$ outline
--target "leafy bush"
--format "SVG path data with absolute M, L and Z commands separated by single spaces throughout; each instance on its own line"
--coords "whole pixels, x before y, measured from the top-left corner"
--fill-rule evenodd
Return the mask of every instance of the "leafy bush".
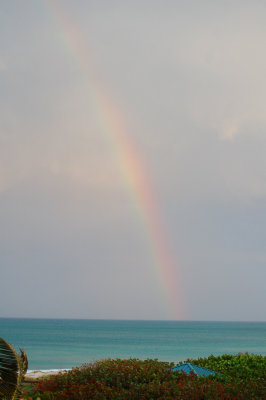
M 195 360 L 186 360 L 201 366 L 223 373 L 221 376 L 205 378 L 196 376 L 193 372 L 188 375 L 182 372 L 175 373 L 170 370 L 174 363 L 160 362 L 156 360 L 147 360 L 143 361 L 136 359 L 125 360 L 117 359 L 100 361 L 75 368 L 68 372 L 59 374 L 37 382 L 31 393 L 25 394 L 24 399 L 31 400 L 57 400 L 61 399 L 72 400 L 119 400 L 143 400 L 154 399 L 169 400 L 173 399 L 186 400 L 248 400 L 263 399 L 265 391 L 265 369 L 266 357 L 245 355 L 231 356 L 226 355 L 221 357 L 212 356 Z
M 262 378 L 264 381 L 266 374 L 266 357 L 259 355 L 246 354 L 231 355 L 227 354 L 220 356 L 216 356 L 216 357 L 212 355 L 207 358 L 189 359 L 187 361 L 202 367 L 207 368 L 234 378 L 246 380 L 260 381 Z
M 248 387 L 250 392 L 259 399 L 266 399 L 266 358 L 261 355 L 257 355 L 245 353 L 245 354 L 240 353 L 236 355 L 225 354 L 221 356 L 215 356 L 211 355 L 206 358 L 190 359 L 186 360 L 199 366 L 213 370 L 223 374 L 212 379 L 222 382 L 226 382 L 232 385 L 237 385 L 243 387 Z

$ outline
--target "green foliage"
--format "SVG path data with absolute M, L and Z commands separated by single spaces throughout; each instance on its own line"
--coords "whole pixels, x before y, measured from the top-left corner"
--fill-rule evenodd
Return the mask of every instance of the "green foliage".
M 236 378 L 246 380 L 259 381 L 266 378 L 266 357 L 259 355 L 254 355 L 246 353 L 245 354 L 231 355 L 227 354 L 220 356 L 216 356 L 211 355 L 207 358 L 189 359 L 187 361 L 202 367 L 210 369 L 223 374 L 232 378 Z
M 32 392 L 23 397 L 28 400 L 91 400 L 95 399 L 100 400 L 123 400 L 156 399 L 167 400 L 175 399 L 184 400 L 247 400 L 264 399 L 265 389 L 265 367 L 266 357 L 247 355 L 229 356 L 225 355 L 220 357 L 212 356 L 195 360 L 186 360 L 224 374 L 217 377 L 199 378 L 193 373 L 188 375 L 182 372 L 175 373 L 170 370 L 174 363 L 160 362 L 156 360 L 147 360 L 143 361 L 136 359 L 125 360 L 117 359 L 100 361 L 75 368 L 68 372 L 40 380 L 35 386 Z
M 22 349 L 18 355 L 12 346 L 4 340 L 5 339 L 0 338 L 0 400 L 18 400 L 21 396 L 21 390 L 24 377 L 27 370 L 28 363 L 26 354 Z
M 255 355 L 246 353 L 244 354 L 240 353 L 236 355 L 225 354 L 221 356 L 215 356 L 211 355 L 207 358 L 189 359 L 186 361 L 197 365 L 206 368 L 213 370 L 222 374 L 213 378 L 214 381 L 219 381 L 233 385 L 237 384 L 244 387 L 248 387 L 259 397 L 256 397 L 265 399 L 266 387 L 266 357 L 261 355 Z

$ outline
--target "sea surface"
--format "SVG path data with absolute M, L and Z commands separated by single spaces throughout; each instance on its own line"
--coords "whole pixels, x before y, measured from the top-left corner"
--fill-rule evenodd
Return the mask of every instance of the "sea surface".
M 29 369 L 34 370 L 67 369 L 100 359 L 111 358 L 135 358 L 144 359 L 149 358 L 175 362 L 191 358 L 203 357 L 211 354 L 218 355 L 226 353 L 234 354 L 244 352 L 266 355 L 266 322 L 204 322 L 148 321 L 90 320 L 50 319 L 12 319 L 0 318 L 0 336 L 13 345 L 18 351 L 19 347 L 25 349 L 29 359 Z

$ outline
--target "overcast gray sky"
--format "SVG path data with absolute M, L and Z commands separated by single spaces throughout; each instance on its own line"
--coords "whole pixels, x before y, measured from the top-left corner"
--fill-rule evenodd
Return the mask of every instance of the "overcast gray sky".
M 29 0 L 0 2 L 0 317 L 32 317 L 158 319 L 180 318 L 191 320 L 265 320 L 266 236 L 266 2 L 258 0 L 130 1 L 94 1 L 76 0 L 54 1 Z M 116 161 L 118 145 L 104 108 L 95 111 L 95 97 L 108 93 L 126 127 L 124 134 L 133 145 L 144 166 L 142 171 L 149 184 L 164 230 L 164 237 L 174 263 L 175 286 L 181 291 L 174 297 L 167 294 L 167 272 L 163 271 L 164 265 L 155 266 L 156 243 L 150 234 L 144 216 L 150 211 L 137 200 L 136 192 L 123 174 L 123 164 Z M 171 310 L 176 307 L 181 315 L 174 315 Z

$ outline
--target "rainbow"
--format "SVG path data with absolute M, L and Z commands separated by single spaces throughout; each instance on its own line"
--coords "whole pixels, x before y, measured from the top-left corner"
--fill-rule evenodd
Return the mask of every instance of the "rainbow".
M 76 25 L 72 22 L 61 5 L 57 2 L 53 0 L 48 0 L 47 4 L 49 4 L 58 29 L 65 46 L 84 76 L 84 82 L 88 87 L 88 93 L 99 125 L 103 134 L 109 142 L 113 156 L 131 196 L 137 205 L 139 215 L 149 243 L 154 268 L 160 283 L 163 287 L 164 297 L 167 302 L 167 319 L 179 320 L 183 318 L 182 311 L 182 297 L 178 284 L 179 280 L 177 276 L 177 265 L 170 250 L 167 237 L 149 179 L 144 164 L 139 155 L 132 140 L 132 136 L 129 131 L 118 108 L 115 104 L 113 96 L 110 96 L 106 87 L 97 76 L 91 53 L 88 49 L 88 45 L 84 40 L 81 33 Z

